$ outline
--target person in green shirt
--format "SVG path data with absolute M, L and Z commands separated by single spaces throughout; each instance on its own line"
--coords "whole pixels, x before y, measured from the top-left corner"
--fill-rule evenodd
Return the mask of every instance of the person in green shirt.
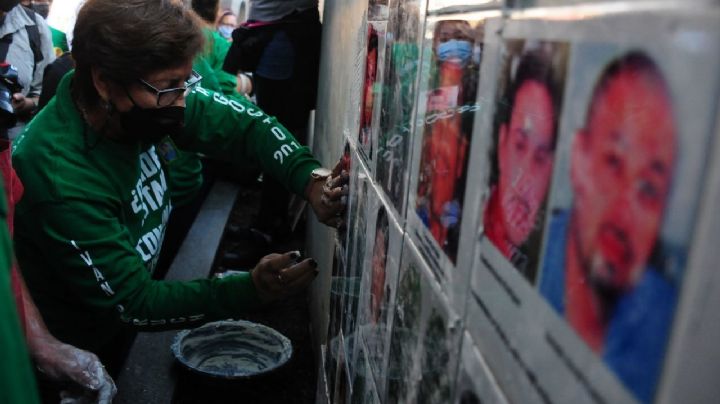
M 248 273 L 221 278 L 178 282 L 158 281 L 151 278 L 172 206 L 166 173 L 171 168 L 178 149 L 194 151 L 228 162 L 238 171 L 256 163 L 295 193 L 307 199 L 319 221 L 335 226 L 340 225 L 347 187 L 342 184 L 348 177 L 330 173 L 280 124 L 247 100 L 229 98 L 196 85 L 202 80 L 192 69 L 193 58 L 203 49 L 204 36 L 190 12 L 168 1 L 125 0 L 89 0 L 80 10 L 74 30 L 73 54 L 77 68 L 62 79 L 55 96 L 16 140 L 12 161 L 25 187 L 25 196 L 16 209 L 16 254 L 32 296 L 53 335 L 66 342 L 98 354 L 103 362 L 118 348 L 112 344 L 125 329 L 152 331 L 192 327 L 213 320 L 238 316 L 240 312 L 305 289 L 319 272 L 313 259 L 300 260 L 297 252 L 267 255 Z
M 116 391 L 113 381 L 95 355 L 59 341 L 49 333 L 26 287 L 21 274 L 13 263 L 10 237 L 13 230 L 14 204 L 21 198 L 23 187 L 11 166 L 7 122 L 4 116 L 0 120 L 0 355 L 3 359 L 0 363 L 0 389 L 4 403 L 37 403 L 39 399 L 30 359 L 43 379 L 59 383 L 61 389 L 67 387 L 72 388 L 63 392 L 64 397 L 80 400 L 88 399 L 99 404 L 110 404 Z M 57 401 L 59 395 L 44 395 L 47 400 Z

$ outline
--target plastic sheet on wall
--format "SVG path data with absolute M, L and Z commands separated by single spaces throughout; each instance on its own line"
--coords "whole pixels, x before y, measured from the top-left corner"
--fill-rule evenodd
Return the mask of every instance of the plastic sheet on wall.
M 425 2 L 418 0 L 391 0 L 386 37 L 385 66 L 383 92 L 379 121 L 376 175 L 377 181 L 382 187 L 400 217 L 404 219 L 404 213 L 409 173 L 409 156 L 414 124 L 413 119 L 415 108 L 417 81 L 421 49 L 421 41 L 425 15 L 424 10 Z
M 367 21 L 366 59 L 360 117 L 360 125 L 357 142 L 360 153 L 368 162 L 372 162 L 373 152 L 377 146 L 378 124 L 382 94 L 383 78 L 385 62 L 385 32 L 387 25 L 387 21 Z
M 481 130 L 495 135 L 476 146 L 472 168 L 478 175 L 471 180 L 485 191 L 484 212 L 480 217 L 484 237 L 478 242 L 466 323 L 511 401 L 535 402 L 650 402 L 655 398 L 684 276 L 686 261 L 715 117 L 720 65 L 717 46 L 717 19 L 673 11 L 593 13 L 577 8 L 552 12 L 552 25 L 540 15 L 518 14 L 506 22 L 500 35 L 489 36 L 485 41 L 497 44 L 498 69 L 489 67 L 480 87 L 483 95 L 499 101 L 495 109 L 483 114 Z M 534 66 L 545 66 L 547 78 L 521 82 L 524 60 L 539 57 Z M 518 173 L 520 155 L 533 149 L 533 167 Z M 524 100 L 535 94 L 534 111 L 523 111 Z M 508 171 L 502 159 L 514 162 Z M 531 174 L 533 187 L 523 177 Z
M 440 402 L 450 402 L 455 384 L 456 367 L 460 352 L 460 325 L 459 320 L 440 291 L 429 270 L 425 265 L 417 249 L 406 237 L 398 284 L 398 289 L 392 328 L 385 390 L 387 402 L 435 403 Z
M 349 360 L 351 375 L 354 375 L 356 362 L 353 356 L 355 349 L 355 333 L 359 309 L 362 276 L 366 267 L 365 255 L 367 240 L 368 212 L 369 208 L 368 203 L 372 187 L 367 170 L 357 154 L 352 152 L 352 167 L 351 174 L 349 211 L 350 219 L 348 230 L 348 246 L 346 258 L 348 265 L 347 277 L 344 281 L 345 285 L 345 301 L 343 322 L 342 326 L 351 360 Z
M 369 215 L 368 219 L 373 221 L 368 228 L 369 237 L 366 249 L 366 259 L 367 265 L 361 281 L 360 308 L 358 314 L 358 324 L 355 334 L 361 329 L 367 351 L 368 361 L 374 375 L 377 388 L 381 391 L 384 387 L 386 376 L 386 365 L 393 311 L 403 238 L 402 228 L 392 216 L 389 207 L 378 198 L 373 204 L 372 212 L 377 214 Z M 378 189 L 374 187 L 370 192 L 377 196 Z
M 476 95 L 484 51 L 485 22 L 488 18 L 500 15 L 499 11 L 474 12 L 461 14 L 432 14 L 428 10 L 420 71 L 416 121 L 410 185 L 408 193 L 407 230 L 420 250 L 436 278 L 451 301 L 457 304 L 453 284 L 457 281 L 466 283 L 467 279 L 457 279 L 456 264 L 458 256 L 472 252 L 472 245 L 464 252 L 459 251 L 462 224 L 464 220 L 466 185 L 475 117 L 486 101 Z M 462 307 L 462 301 L 455 306 Z M 432 1 L 428 8 L 434 7 Z

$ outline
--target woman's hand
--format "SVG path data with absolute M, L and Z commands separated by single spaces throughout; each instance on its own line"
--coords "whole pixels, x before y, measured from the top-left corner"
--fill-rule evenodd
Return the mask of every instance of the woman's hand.
M 16 115 L 22 116 L 27 115 L 31 115 L 34 111 L 37 106 L 37 97 L 27 97 L 20 93 L 15 93 L 12 97 L 11 103 L 13 108 Z
M 67 390 L 61 392 L 61 403 L 87 403 L 110 404 L 117 391 L 115 384 L 95 354 L 61 342 L 49 336 L 42 347 L 38 347 L 33 354 L 36 365 L 40 372 L 57 381 L 69 381 L 74 384 Z
M 349 182 L 349 173 L 342 169 L 342 161 L 340 161 L 329 175 L 324 180 L 313 178 L 307 186 L 305 194 L 319 221 L 329 226 L 337 228 L 341 227 L 344 221 L 344 214 L 347 204 L 347 196 L 349 192 L 348 184 Z
M 259 297 L 264 302 L 269 302 L 292 295 L 306 288 L 314 279 L 318 273 L 317 263 L 312 257 L 299 262 L 300 254 L 297 250 L 283 254 L 271 254 L 263 257 L 252 271 L 251 276 Z

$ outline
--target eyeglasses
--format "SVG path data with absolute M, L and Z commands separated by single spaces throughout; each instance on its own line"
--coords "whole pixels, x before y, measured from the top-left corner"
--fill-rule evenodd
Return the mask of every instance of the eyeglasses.
M 188 92 L 202 80 L 202 76 L 194 70 L 192 70 L 189 76 L 185 81 L 183 87 L 163 89 L 158 89 L 141 78 L 137 80 L 146 87 L 150 91 L 155 93 L 157 97 L 157 107 L 165 107 L 171 105 L 182 95 L 187 95 Z

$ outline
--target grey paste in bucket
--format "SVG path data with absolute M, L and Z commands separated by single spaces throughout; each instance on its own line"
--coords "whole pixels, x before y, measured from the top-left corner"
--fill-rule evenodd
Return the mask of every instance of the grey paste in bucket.
M 271 371 L 285 364 L 292 355 L 292 345 L 289 339 L 270 327 L 246 321 L 239 320 L 213 322 L 192 330 L 183 330 L 176 335 L 171 348 L 173 353 L 179 362 L 194 371 L 212 376 L 226 378 L 246 378 Z

